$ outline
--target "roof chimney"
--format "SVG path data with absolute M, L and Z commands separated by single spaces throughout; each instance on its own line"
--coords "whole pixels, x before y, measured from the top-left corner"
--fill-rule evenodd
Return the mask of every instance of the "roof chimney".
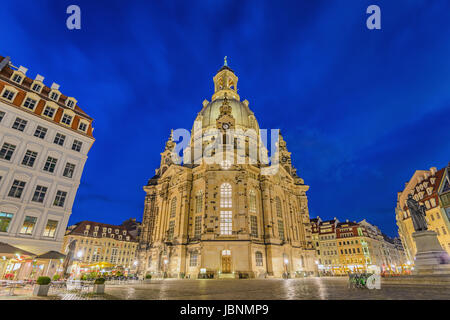
M 53 90 L 59 90 L 60 85 L 55 83 L 52 83 L 51 88 Z
M 27 74 L 25 73 L 29 70 L 28 69 L 22 66 L 20 66 L 18 70 L 20 72 L 24 74 Z
M 431 167 L 430 170 L 432 175 L 435 175 L 437 171 L 437 168 L 435 167 Z
M 43 80 L 46 79 L 42 76 L 38 74 L 37 73 L 35 80 L 36 81 L 43 82 Z

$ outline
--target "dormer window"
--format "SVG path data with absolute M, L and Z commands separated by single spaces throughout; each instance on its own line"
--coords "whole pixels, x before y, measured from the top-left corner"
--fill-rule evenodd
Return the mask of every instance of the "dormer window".
M 72 121 L 73 117 L 67 114 L 64 114 L 62 118 L 61 122 L 67 125 L 70 125 Z
M 14 74 L 12 78 L 12 81 L 17 82 L 15 83 L 20 84 L 22 83 L 23 77 L 22 76 L 18 74 Z
M 42 86 L 40 84 L 36 83 L 34 85 L 33 83 L 32 90 L 39 93 L 40 93 L 42 88 Z
M 75 105 L 75 102 L 72 100 L 71 99 L 67 99 L 66 105 L 70 108 L 73 109 Z
M 86 132 L 87 128 L 87 124 L 83 122 L 80 122 L 79 126 L 79 130 L 80 130 L 84 132 Z
M 55 100 L 53 101 L 58 101 L 59 98 L 59 94 L 55 92 L 51 92 L 50 95 L 50 99 Z
M 90 229 L 90 225 L 86 225 L 86 230 L 89 230 Z

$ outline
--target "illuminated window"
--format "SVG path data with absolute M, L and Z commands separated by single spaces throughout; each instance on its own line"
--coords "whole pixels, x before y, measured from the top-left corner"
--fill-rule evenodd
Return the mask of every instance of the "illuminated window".
M 58 223 L 58 221 L 54 220 L 48 220 L 44 231 L 43 236 L 46 237 L 54 238 L 55 236 L 56 231 Z
M 231 165 L 231 162 L 228 160 L 223 160 L 221 163 L 221 168 L 225 170 L 226 170 L 230 169 Z
M 8 228 L 13 217 L 13 214 L 10 213 L 0 212 L 0 232 L 7 232 L 8 230 Z
M 176 215 L 176 202 L 177 200 L 176 197 L 172 198 L 171 202 L 170 217 L 170 218 L 174 218 Z
M 230 184 L 228 183 L 223 183 L 220 188 L 220 194 L 221 198 L 220 199 L 220 207 L 223 208 L 231 208 L 232 206 L 232 188 Z
M 37 220 L 37 218 L 35 217 L 30 216 L 26 216 L 22 227 L 20 233 L 22 234 L 31 235 L 32 233 Z
M 220 210 L 220 234 L 225 235 L 232 235 L 232 210 Z M 223 183 L 220 188 L 220 196 L 221 194 L 220 203 L 220 208 L 232 208 L 232 186 L 228 183 Z

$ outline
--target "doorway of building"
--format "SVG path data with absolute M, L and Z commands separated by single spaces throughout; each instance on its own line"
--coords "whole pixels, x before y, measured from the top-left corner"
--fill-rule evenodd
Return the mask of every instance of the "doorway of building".
M 231 273 L 231 254 L 230 250 L 223 250 L 222 253 L 222 273 Z

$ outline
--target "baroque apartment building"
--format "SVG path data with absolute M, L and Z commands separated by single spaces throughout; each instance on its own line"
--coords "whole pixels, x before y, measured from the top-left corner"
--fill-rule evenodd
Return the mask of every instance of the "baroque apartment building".
M 27 69 L 21 66 L 18 68 L 12 65 L 8 58 L 0 57 L 0 242 L 4 242 L 36 254 L 41 254 L 51 250 L 60 251 L 65 232 L 88 153 L 94 141 L 92 134 L 92 119 L 79 107 L 75 98 L 66 96 L 59 91 L 59 85 L 53 83 L 49 88 L 43 83 L 44 78 L 38 74 L 34 80 L 26 76 Z
M 414 229 L 409 210 L 406 203 L 409 194 L 412 194 L 414 199 L 425 206 L 426 218 L 428 229 L 436 232 L 440 246 L 450 254 L 450 225 L 449 221 L 450 217 L 450 179 L 449 175 L 450 166 L 438 170 L 435 166 L 427 170 L 417 170 L 406 184 L 404 190 L 398 193 L 397 198 L 397 205 L 395 209 L 396 215 L 396 219 L 400 237 L 409 261 L 413 262 L 416 254 L 416 246 L 412 236 Z
M 124 269 L 132 270 L 137 268 L 137 251 L 138 243 L 137 239 L 134 235 L 133 229 L 127 229 L 130 225 L 126 223 L 119 225 L 114 225 L 89 221 L 82 221 L 74 225 L 68 227 L 66 233 L 62 247 L 62 252 L 68 252 L 68 246 L 72 241 L 76 241 L 76 245 L 74 251 L 74 258 L 83 265 L 110 265 L 114 268 L 120 267 Z
M 171 135 L 161 156 L 160 166 L 144 188 L 146 195 L 140 242 L 140 274 L 150 273 L 156 276 L 201 278 L 240 277 L 263 277 L 302 276 L 312 274 L 316 271 L 314 250 L 312 245 L 307 198 L 306 193 L 309 188 L 297 174 L 291 163 L 291 155 L 280 133 L 277 154 L 280 160 L 279 170 L 273 174 L 261 174 L 266 165 L 259 161 L 253 164 L 248 161 L 248 152 L 245 153 L 245 163 L 230 162 L 225 157 L 227 153 L 236 154 L 239 147 L 232 139 L 225 138 L 219 145 L 220 162 L 208 163 L 203 159 L 193 164 L 177 164 L 173 162 L 172 155 L 175 145 Z M 214 93 L 211 101 L 205 100 L 195 119 L 201 133 L 216 129 L 222 135 L 226 136 L 230 129 L 254 130 L 257 137 L 248 137 L 247 141 L 256 141 L 260 139 L 259 125 L 247 100 L 241 101 L 237 89 L 238 76 L 225 64 L 214 77 Z M 200 143 L 202 152 L 217 140 L 208 138 Z M 198 141 L 193 128 L 191 136 L 190 148 Z M 196 161 L 195 154 L 188 150 L 186 154 Z
M 311 220 L 314 243 L 318 260 L 318 266 L 320 274 L 338 275 L 342 275 L 354 272 L 391 272 L 398 273 L 402 272 L 407 261 L 406 260 L 402 246 L 398 244 L 398 239 L 393 239 L 385 235 L 375 226 L 362 219 L 359 223 L 350 221 L 340 222 L 336 218 L 327 221 L 323 221 L 318 217 Z

